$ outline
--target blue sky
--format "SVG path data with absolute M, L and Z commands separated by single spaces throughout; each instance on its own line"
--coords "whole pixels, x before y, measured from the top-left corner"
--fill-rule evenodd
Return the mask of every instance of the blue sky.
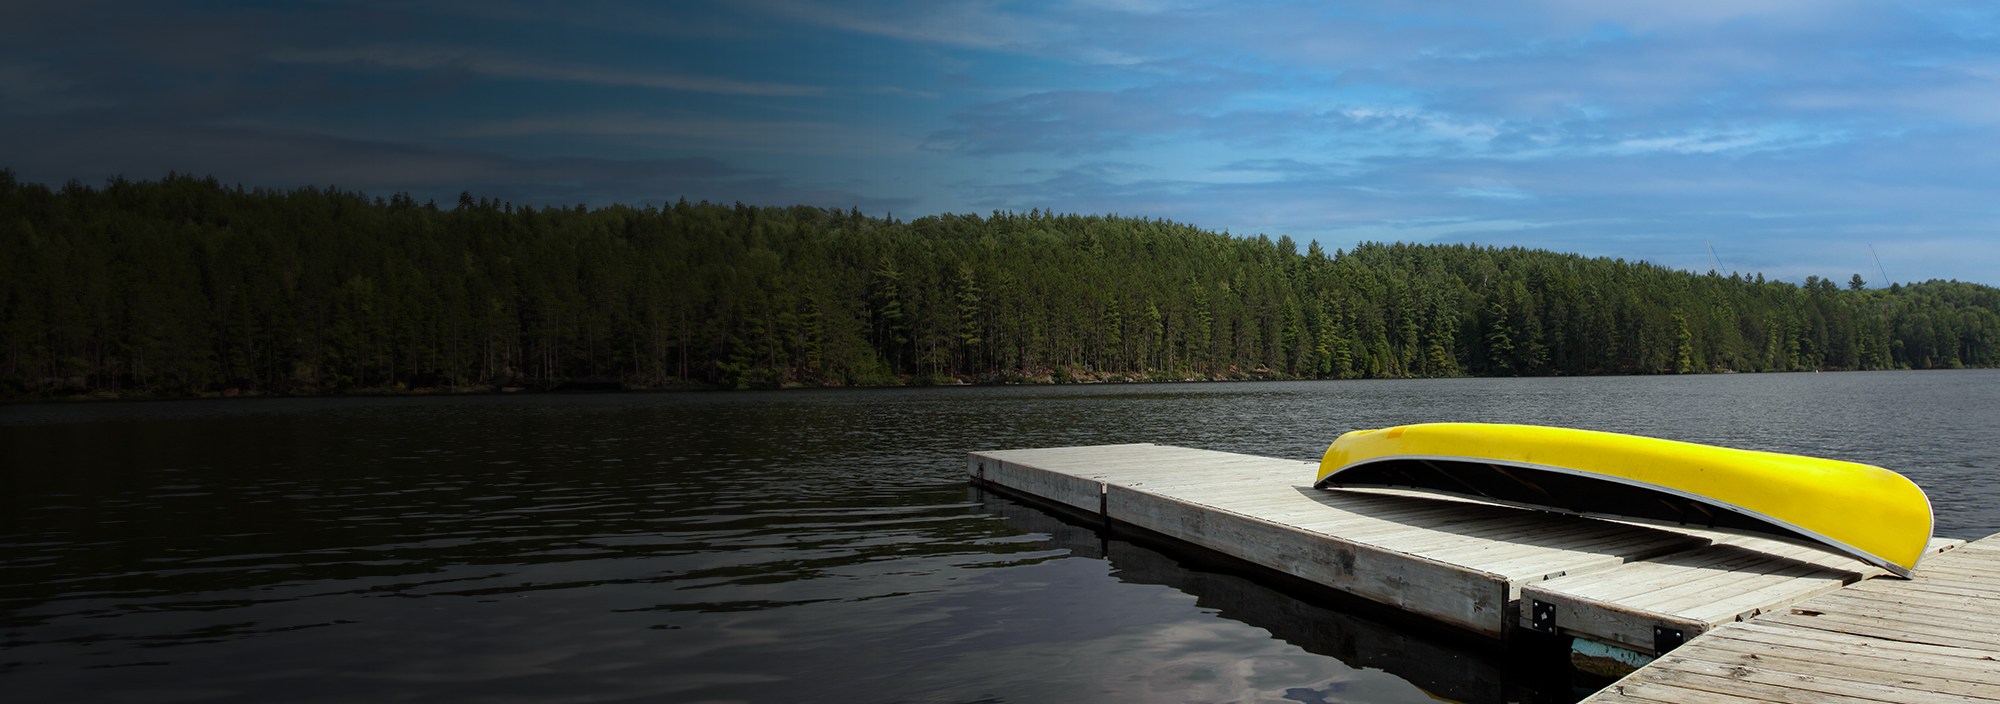
M 555 3 L 552 2 L 30 3 L 0 28 L 0 165 L 33 182 L 159 177 L 172 169 L 254 186 L 336 185 L 382 195 L 401 190 L 449 204 L 460 190 L 531 204 L 665 203 L 678 199 L 852 208 L 906 219 L 935 213 L 1041 209 L 1165 218 L 1238 234 L 1285 234 L 1334 249 L 1369 240 L 1525 246 L 1799 280 L 1810 274 L 1882 284 L 1870 245 L 1892 281 L 1950 278 L 2000 285 L 2000 7 L 1987 3 L 1850 3 L 1837 0 L 1461 3 L 1274 3 L 1119 0 L 1050 3 L 773 0 Z

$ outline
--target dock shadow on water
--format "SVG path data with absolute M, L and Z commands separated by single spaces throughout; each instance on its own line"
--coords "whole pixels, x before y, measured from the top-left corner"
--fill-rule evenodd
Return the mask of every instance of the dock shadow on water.
M 1256 629 L 1304 653 L 1332 658 L 1339 663 L 1320 682 L 1283 684 L 1246 678 L 1241 691 L 1297 702 L 1394 701 L 1513 702 L 1575 702 L 1600 683 L 1574 676 L 1562 658 L 1567 652 L 1548 650 L 1554 642 L 1500 644 L 1377 606 L 1204 549 L 1175 542 L 1161 542 L 1131 528 L 1093 526 L 1088 518 L 1065 519 L 1003 492 L 976 490 L 975 497 L 1015 528 L 1041 534 L 1076 557 L 1107 561 L 1112 578 L 1131 584 L 1165 586 L 1193 598 L 1199 612 Z

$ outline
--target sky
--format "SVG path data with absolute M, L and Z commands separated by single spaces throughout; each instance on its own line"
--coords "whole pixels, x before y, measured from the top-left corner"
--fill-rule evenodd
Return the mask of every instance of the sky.
M 1985 2 L 1886 3 L 1837 0 L 1395 2 L 737 0 L 733 2 L 69 2 L 12 3 L 0 28 L 0 164 L 22 180 L 54 184 L 189 173 L 249 187 L 326 186 L 454 203 L 460 190 L 526 205 L 661 205 L 678 200 L 849 208 L 906 220 L 931 214 L 1042 210 L 1163 218 L 1239 235 L 1286 235 L 1336 251 L 1366 240 L 1520 246 L 1799 281 L 1809 276 L 1897 283 L 1948 278 L 2000 286 L 2000 6 Z

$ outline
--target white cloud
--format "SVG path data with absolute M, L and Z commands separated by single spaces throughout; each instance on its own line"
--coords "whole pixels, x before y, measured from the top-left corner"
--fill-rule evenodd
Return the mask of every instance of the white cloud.
M 1459 197 L 1481 199 L 1505 201 L 1515 201 L 1530 200 L 1534 197 L 1527 192 L 1517 188 L 1502 186 L 1474 186 L 1472 187 L 1461 187 L 1453 190 L 1452 194 Z
M 1200 3 L 1192 0 L 1087 0 L 1078 4 L 1088 7 L 1109 11 L 1141 15 L 1154 15 L 1187 10 L 1200 5 Z
M 1664 151 L 1682 153 L 1711 153 L 1729 151 L 1760 144 L 1764 140 L 1746 133 L 1698 133 L 1661 137 L 1637 138 L 1620 141 L 1617 145 L 1618 151 L 1637 152 Z
M 1744 20 L 1772 21 L 1789 24 L 1818 24 L 1845 13 L 1856 3 L 1839 0 L 1679 0 L 1675 2 L 1604 2 L 1597 0 L 1547 0 L 1542 4 L 1551 11 L 1550 19 L 1560 21 L 1569 26 L 1586 26 L 1599 23 L 1615 23 L 1642 31 L 1652 31 L 1709 26 Z

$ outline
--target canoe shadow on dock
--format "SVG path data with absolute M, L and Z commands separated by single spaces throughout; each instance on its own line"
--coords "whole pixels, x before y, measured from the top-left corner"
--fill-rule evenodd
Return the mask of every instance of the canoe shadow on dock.
M 1318 489 L 1299 485 L 1295 489 L 1306 498 L 1331 509 L 1402 525 L 1414 530 L 1505 541 L 1510 544 L 1588 551 L 1592 541 L 1577 539 L 1577 529 L 1599 528 L 1608 531 L 1653 531 L 1663 536 L 1685 536 L 1702 541 L 1643 556 L 1646 561 L 1664 565 L 1700 568 L 1721 564 L 1758 563 L 1758 571 L 1811 570 L 1833 570 L 1849 572 L 1854 578 L 1881 573 L 1857 561 L 1808 542 L 1777 539 L 1767 535 L 1746 535 L 1696 526 L 1661 525 L 1573 515 L 1547 511 L 1486 503 L 1452 496 L 1391 489 Z M 1818 556 L 1806 560 L 1770 551 L 1777 546 L 1804 548 L 1805 554 Z M 1519 530 L 1523 517 L 1541 524 L 1538 530 Z M 1711 545 L 1716 551 L 1696 551 L 1684 548 Z M 1718 539 L 1746 543 L 1711 542 Z

